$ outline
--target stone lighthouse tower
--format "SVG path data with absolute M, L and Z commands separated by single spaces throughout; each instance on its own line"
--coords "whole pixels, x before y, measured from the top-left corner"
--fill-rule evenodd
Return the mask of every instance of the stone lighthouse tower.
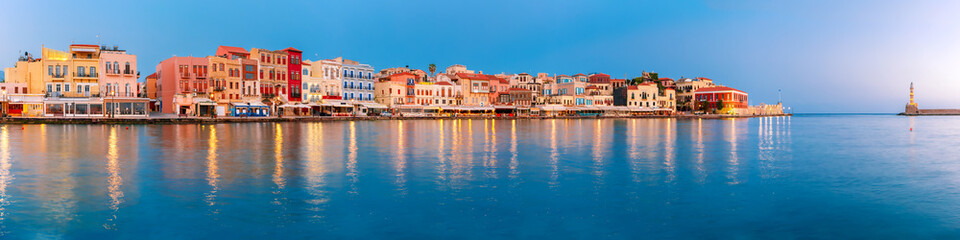
M 918 115 L 919 113 L 918 105 L 917 104 L 914 100 L 914 86 L 913 82 L 911 82 L 910 87 L 910 100 L 908 104 L 906 105 L 905 110 L 903 114 L 908 115 Z

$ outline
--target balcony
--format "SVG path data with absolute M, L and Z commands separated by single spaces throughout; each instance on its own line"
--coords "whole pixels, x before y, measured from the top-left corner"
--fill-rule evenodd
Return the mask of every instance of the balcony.
M 79 73 L 75 73 L 74 72 L 73 77 L 78 78 L 97 78 L 98 76 L 98 74 L 96 73 L 83 73 L 77 74 Z
M 106 70 L 105 73 L 107 75 L 119 75 L 120 73 L 120 71 L 115 69 L 109 69 L 111 70 Z
M 52 78 L 57 79 L 63 79 L 65 76 L 65 74 L 55 74 L 50 76 L 52 76 Z

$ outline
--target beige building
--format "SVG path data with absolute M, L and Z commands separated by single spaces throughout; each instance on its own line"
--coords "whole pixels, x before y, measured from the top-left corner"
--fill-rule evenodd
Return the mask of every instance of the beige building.
M 374 100 L 375 102 L 386 106 L 389 108 L 400 105 L 404 105 L 406 101 L 406 85 L 402 83 L 388 80 L 382 80 L 375 83 L 374 87 L 375 91 Z
M 676 110 L 676 91 L 672 88 L 665 88 L 660 94 L 657 99 L 659 108 L 668 108 L 674 110 Z
M 686 110 L 692 110 L 694 105 L 694 92 L 701 88 L 711 87 L 715 86 L 712 79 L 701 77 L 692 79 L 688 78 L 683 78 L 675 82 L 677 93 L 677 103 L 679 108 Z
M 240 60 L 236 59 L 231 59 L 221 56 L 208 56 L 209 68 L 209 81 L 211 81 L 208 91 L 211 99 L 223 107 L 227 107 L 231 103 L 244 102 L 242 89 L 243 81 L 241 78 L 241 67 Z
M 448 74 L 456 74 L 460 73 L 475 74 L 475 71 L 471 70 L 468 70 L 464 65 L 456 64 L 451 66 L 447 67 L 445 73 Z
M 289 57 L 287 52 L 283 51 L 274 51 L 256 48 L 252 48 L 250 52 L 250 58 L 259 59 L 259 82 L 260 92 L 263 98 L 270 99 L 276 102 L 285 102 L 289 99 L 287 95 L 288 68 L 287 62 Z

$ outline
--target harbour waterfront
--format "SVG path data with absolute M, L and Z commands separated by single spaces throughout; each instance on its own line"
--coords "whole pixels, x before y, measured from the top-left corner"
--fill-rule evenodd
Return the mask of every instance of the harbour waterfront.
M 901 117 L 890 115 L 800 115 L 741 119 L 457 119 L 153 125 L 0 125 L 0 237 L 5 238 L 396 238 L 712 238 L 960 238 L 960 212 L 953 207 L 960 198 L 958 186 L 960 117 Z

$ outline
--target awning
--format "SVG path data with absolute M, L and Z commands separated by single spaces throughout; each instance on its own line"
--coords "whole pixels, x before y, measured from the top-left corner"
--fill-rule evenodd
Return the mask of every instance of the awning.
M 384 105 L 374 102 L 362 102 L 361 104 L 366 107 L 369 108 L 374 108 L 384 109 L 388 108 Z
M 216 105 L 216 102 L 213 101 L 207 98 L 193 98 L 193 102 L 196 104 L 201 105 Z
M 251 102 L 238 102 L 230 103 L 235 106 L 248 107 L 268 107 L 268 106 L 260 102 L 253 101 Z

